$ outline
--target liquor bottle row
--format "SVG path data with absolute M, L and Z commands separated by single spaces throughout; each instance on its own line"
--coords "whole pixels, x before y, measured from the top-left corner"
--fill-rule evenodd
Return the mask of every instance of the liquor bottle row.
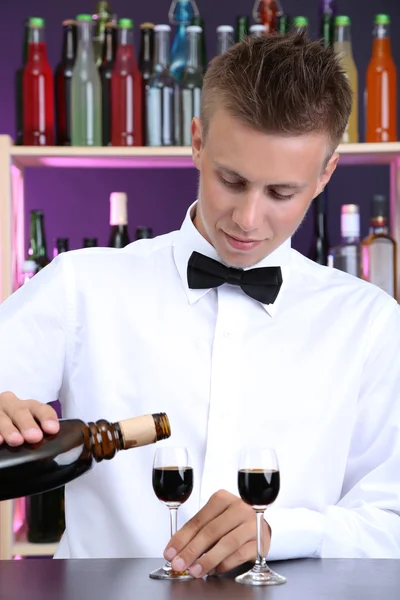
M 169 22 L 177 28 L 170 46 L 171 26 L 166 24 L 141 23 L 140 60 L 136 61 L 133 43 L 133 20 L 124 18 L 119 19 L 111 12 L 108 2 L 100 2 L 95 15 L 79 14 L 75 21 L 63 21 L 62 55 L 54 76 L 48 60 L 44 34 L 45 21 L 37 17 L 30 18 L 26 23 L 23 64 L 17 73 L 16 84 L 17 144 L 31 145 L 116 146 L 186 146 L 191 144 L 190 125 L 192 118 L 199 115 L 203 77 L 208 64 L 204 21 L 201 17 L 195 0 L 173 0 L 169 13 Z M 366 142 L 397 141 L 397 72 L 391 53 L 389 30 L 390 17 L 382 14 L 376 16 L 372 56 L 368 67 L 365 100 Z M 353 91 L 354 99 L 353 110 L 342 142 L 358 142 L 358 75 L 352 52 L 349 16 L 337 16 L 336 0 L 322 0 L 320 7 L 320 40 L 326 46 L 332 46 L 339 55 Z M 237 17 L 236 30 L 229 24 L 217 27 L 218 54 L 225 52 L 232 44 L 243 40 L 246 35 L 262 36 L 270 33 L 308 30 L 308 18 L 301 16 L 290 19 L 276 0 L 256 0 L 253 9 L 254 25 L 247 16 Z
M 346 204 L 341 206 L 341 243 L 335 247 L 330 248 L 327 229 L 327 219 L 325 207 L 326 201 L 326 195 L 322 194 L 316 199 L 315 216 L 315 232 L 309 256 L 313 260 L 319 263 L 333 267 L 370 282 L 376 285 L 392 296 L 396 298 L 396 242 L 391 236 L 389 230 L 389 202 L 385 196 L 377 194 L 372 197 L 369 235 L 360 242 L 360 213 L 359 206 L 355 204 Z
M 50 263 L 50 259 L 47 248 L 45 229 L 45 220 L 43 210 L 32 210 L 30 214 L 30 245 L 28 253 L 28 259 L 23 262 L 21 272 L 21 279 L 20 284 L 22 285 L 44 267 Z M 113 192 L 110 196 L 110 230 L 108 246 L 116 248 L 122 248 L 129 244 L 132 240 L 129 233 L 128 220 L 127 195 L 122 192 Z M 53 254 L 53 258 L 59 254 L 70 250 L 69 245 L 69 239 L 64 237 L 60 237 L 55 240 Z M 152 228 L 141 226 L 136 228 L 135 235 L 135 240 L 149 238 L 153 237 L 153 233 Z M 88 237 L 83 239 L 82 248 L 96 247 L 98 244 L 97 238 L 93 237 Z

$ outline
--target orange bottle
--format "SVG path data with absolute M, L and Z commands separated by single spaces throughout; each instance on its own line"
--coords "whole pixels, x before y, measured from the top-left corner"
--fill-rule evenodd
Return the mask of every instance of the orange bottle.
M 375 16 L 375 24 L 372 56 L 367 70 L 366 85 L 366 142 L 388 142 L 397 141 L 397 71 L 392 57 L 389 31 L 390 17 L 384 13 Z

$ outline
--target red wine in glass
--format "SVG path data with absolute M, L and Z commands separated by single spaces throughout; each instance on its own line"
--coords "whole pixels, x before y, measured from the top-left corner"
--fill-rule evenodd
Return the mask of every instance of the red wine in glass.
M 279 494 L 280 486 L 280 473 L 276 470 L 250 469 L 239 469 L 238 482 L 239 494 L 243 501 L 252 506 L 266 507 L 274 502 Z

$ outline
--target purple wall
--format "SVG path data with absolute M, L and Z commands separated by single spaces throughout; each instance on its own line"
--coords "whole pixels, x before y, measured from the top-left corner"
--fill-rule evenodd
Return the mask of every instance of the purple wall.
M 196 197 L 196 171 L 191 169 L 161 170 L 116 170 L 28 169 L 26 175 L 26 209 L 41 208 L 45 209 L 48 242 L 51 247 L 56 236 L 70 237 L 71 248 L 79 248 L 83 237 L 98 237 L 101 245 L 107 244 L 109 194 L 113 191 L 127 191 L 129 199 L 129 216 L 132 235 L 136 225 L 152 226 L 156 235 L 179 227 L 187 207 Z M 24 19 L 33 14 L 46 18 L 46 36 L 50 61 L 53 67 L 57 64 L 61 50 L 61 21 L 66 18 L 74 18 L 77 13 L 94 11 L 95 1 L 74 0 L 50 2 L 43 0 L 6 2 L 3 8 L 3 27 L 0 39 L 0 67 L 1 95 L 0 132 L 14 135 L 14 74 L 20 63 Z M 329 190 L 329 228 L 331 242 L 336 243 L 339 238 L 340 204 L 350 202 L 359 203 L 362 208 L 362 235 L 367 234 L 370 196 L 375 192 L 389 193 L 389 170 L 384 167 L 340 167 L 335 175 Z M 362 0 L 338 0 L 340 13 L 350 14 L 353 24 L 353 42 L 355 59 L 359 69 L 360 91 L 364 89 L 365 73 L 371 50 L 371 34 L 374 13 L 387 12 L 392 16 L 393 30 L 400 27 L 400 0 L 381 0 L 375 3 Z M 233 23 L 237 14 L 251 14 L 253 0 L 198 0 L 199 7 L 206 21 L 209 58 L 213 55 L 215 48 L 215 30 L 218 24 Z M 170 0 L 156 0 L 146 3 L 129 0 L 110 0 L 112 10 L 120 16 L 132 17 L 135 21 L 136 43 L 138 39 L 138 26 L 142 21 L 166 22 Z M 309 17 L 312 35 L 316 33 L 318 0 L 282 0 L 284 8 L 290 15 L 303 14 Z M 308 217 L 295 237 L 293 245 L 307 254 L 311 233 L 312 220 Z M 393 36 L 393 53 L 400 68 L 400 36 Z M 360 94 L 360 135 L 364 136 L 362 94 Z

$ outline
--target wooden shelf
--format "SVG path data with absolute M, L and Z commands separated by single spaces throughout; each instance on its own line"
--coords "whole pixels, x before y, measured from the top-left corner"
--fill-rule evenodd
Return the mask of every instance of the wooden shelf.
M 130 168 L 134 167 L 147 168 L 182 168 L 193 167 L 192 156 L 192 151 L 190 147 L 163 147 L 159 148 L 147 147 L 135 147 L 129 148 L 119 147 L 37 147 L 11 146 L 10 153 L 13 164 L 19 168 L 28 167 L 54 167 L 69 168 L 73 167 L 84 168 Z
M 192 151 L 190 147 L 134 147 L 130 148 L 120 147 L 44 147 L 16 146 L 11 145 L 10 150 L 11 159 L 14 165 L 20 168 L 26 167 L 97 168 L 187 168 L 193 167 L 192 156 Z M 343 145 L 339 146 L 340 160 L 340 165 L 388 165 L 395 161 L 400 159 L 400 141 L 391 143 L 371 144 L 364 143 Z

